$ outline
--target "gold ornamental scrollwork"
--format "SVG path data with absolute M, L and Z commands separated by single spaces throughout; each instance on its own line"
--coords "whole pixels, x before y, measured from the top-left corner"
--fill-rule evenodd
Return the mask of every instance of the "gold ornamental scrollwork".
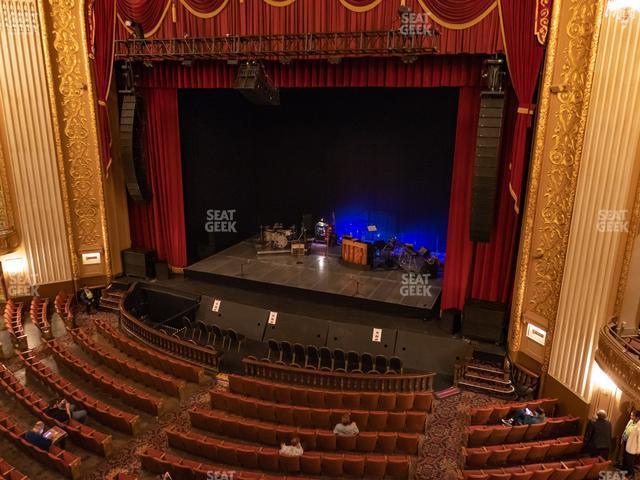
M 67 230 L 71 252 L 73 274 L 76 279 L 81 276 L 81 267 L 78 260 L 80 251 L 101 250 L 105 252 L 105 268 L 103 273 L 110 277 L 111 273 L 101 164 L 99 154 L 94 99 L 84 27 L 83 0 L 38 0 L 40 19 L 45 23 L 42 33 L 48 84 L 54 121 L 54 132 Z
M 541 95 L 539 119 L 536 129 L 525 215 L 523 222 L 518 271 L 514 293 L 514 304 L 510 338 L 510 351 L 517 351 L 521 344 L 525 298 L 529 298 L 526 307 L 547 320 L 547 337 L 542 370 L 547 371 L 554 332 L 576 190 L 595 63 L 599 29 L 604 9 L 604 1 L 570 0 L 567 8 L 569 18 L 563 33 L 568 40 L 562 54 L 558 54 L 559 16 L 564 6 L 562 1 L 555 2 Z M 559 69 L 559 78 L 556 82 L 566 86 L 557 96 L 558 109 L 554 119 L 549 116 L 550 88 L 554 80 L 554 70 Z M 548 121 L 554 126 L 549 151 L 545 153 Z M 540 190 L 542 173 L 546 181 L 544 188 Z

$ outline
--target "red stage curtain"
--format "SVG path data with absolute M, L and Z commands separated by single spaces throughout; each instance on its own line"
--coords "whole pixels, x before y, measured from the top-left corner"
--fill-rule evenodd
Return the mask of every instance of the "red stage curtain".
M 110 89 L 113 71 L 114 40 L 116 21 L 116 0 L 95 0 L 92 18 L 87 25 L 91 32 L 100 32 L 99 42 L 89 31 L 90 50 L 93 54 L 93 66 L 96 90 L 98 101 L 98 122 L 100 133 L 100 150 L 103 163 L 108 170 L 111 161 L 111 135 L 109 123 L 109 116 L 106 102 Z
M 330 87 L 455 87 L 479 85 L 483 58 L 479 56 L 463 55 L 449 56 L 441 55 L 424 57 L 411 64 L 405 64 L 396 58 L 366 58 L 346 60 L 336 66 L 323 61 L 302 61 L 287 65 L 271 62 L 266 64 L 267 73 L 276 86 L 283 88 Z M 238 68 L 219 61 L 217 62 L 194 62 L 191 67 L 185 67 L 176 62 L 168 62 L 144 70 L 141 81 L 146 88 L 231 88 Z
M 516 251 L 519 226 L 519 217 L 513 212 L 513 203 L 509 188 L 510 173 L 509 166 L 509 160 L 516 134 L 517 101 L 513 92 L 510 90 L 506 100 L 504 126 L 500 158 L 500 168 L 498 182 L 498 197 L 496 207 L 496 217 L 490 243 L 478 243 L 474 244 L 475 251 L 473 257 L 472 274 L 469 292 L 471 298 L 489 301 L 508 302 L 510 297 L 513 280 L 513 269 Z
M 170 3 L 170 0 L 117 0 L 117 11 L 122 21 L 131 20 L 141 24 L 146 36 L 152 34 L 158 27 Z
M 472 259 L 473 245 L 469 239 L 472 184 L 480 103 L 480 87 L 465 87 L 460 89 L 457 118 L 456 135 L 454 153 L 447 236 L 445 266 L 441 302 L 441 309 L 456 308 L 462 309 L 466 298 L 468 282 Z
M 463 28 L 482 19 L 487 13 L 487 11 L 496 7 L 496 0 L 419 0 L 424 9 L 431 14 L 434 20 L 438 23 L 454 25 L 459 25 Z M 520 2 L 526 0 L 516 0 Z
M 147 175 L 151 184 L 152 201 L 148 204 L 129 203 L 129 210 L 132 245 L 136 247 L 152 248 L 156 250 L 159 258 L 176 267 L 185 267 L 187 262 L 184 211 L 184 206 L 177 91 L 171 88 L 167 89 L 155 88 L 144 90 L 144 97 L 146 101 L 147 123 L 146 153 L 147 157 Z
M 538 0 L 500 0 L 499 7 L 502 19 L 505 48 L 511 81 L 519 103 L 512 149 L 510 157 L 510 166 L 511 170 L 509 183 L 515 211 L 519 212 L 520 203 L 523 180 L 527 166 L 526 148 L 527 144 L 527 132 L 532 123 L 533 107 L 532 103 L 543 58 L 544 48 L 538 41 L 535 35 L 537 27 L 536 13 Z

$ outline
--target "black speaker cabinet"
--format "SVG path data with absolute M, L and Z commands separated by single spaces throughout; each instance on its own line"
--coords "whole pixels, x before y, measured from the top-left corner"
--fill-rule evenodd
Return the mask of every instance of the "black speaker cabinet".
M 494 221 L 496 203 L 500 150 L 504 104 L 504 94 L 484 92 L 481 95 L 481 104 L 477 135 L 476 154 L 474 164 L 474 172 L 472 186 L 472 195 L 470 229 L 470 240 L 477 242 L 489 242 Z
M 143 278 L 155 278 L 155 266 L 156 254 L 154 250 L 138 249 L 131 248 L 122 251 L 122 257 L 124 273 L 127 276 Z
M 148 202 L 151 198 L 151 191 L 147 177 L 145 148 L 144 144 L 146 132 L 146 127 L 143 98 L 135 95 L 125 95 L 122 101 L 120 112 L 120 143 L 121 157 L 127 190 L 131 198 L 136 202 Z
M 169 268 L 167 262 L 163 262 L 157 261 L 154 266 L 155 266 L 155 277 L 159 280 L 165 280 L 169 279 Z
M 505 305 L 497 302 L 488 302 L 476 300 L 468 300 L 465 304 L 463 313 L 462 326 L 462 335 L 467 338 L 485 341 L 498 344 L 502 343 L 505 320 Z
M 438 325 L 441 331 L 452 335 L 456 333 L 460 330 L 461 326 L 461 315 L 462 313 L 459 309 L 451 308 L 443 311 L 441 317 L 438 322 Z

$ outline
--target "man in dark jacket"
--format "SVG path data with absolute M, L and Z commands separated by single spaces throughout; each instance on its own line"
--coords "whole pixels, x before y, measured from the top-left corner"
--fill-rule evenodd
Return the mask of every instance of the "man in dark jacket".
M 595 419 L 588 422 L 584 436 L 584 445 L 585 451 L 594 456 L 600 456 L 605 459 L 609 459 L 612 434 L 612 427 L 610 421 L 607 420 L 607 413 L 603 410 L 599 410 L 596 415 Z

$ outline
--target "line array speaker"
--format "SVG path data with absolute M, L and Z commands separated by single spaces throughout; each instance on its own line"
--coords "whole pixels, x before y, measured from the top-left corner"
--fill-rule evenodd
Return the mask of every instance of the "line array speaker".
M 480 113 L 477 134 L 477 139 L 472 188 L 472 197 L 470 227 L 470 240 L 477 242 L 489 242 L 494 221 L 497 191 L 497 180 L 499 168 L 499 160 L 504 104 L 504 93 L 482 92 L 481 97 Z
M 151 192 L 147 177 L 144 141 L 145 135 L 144 104 L 142 98 L 132 94 L 126 94 L 123 98 L 120 114 L 120 134 L 121 156 L 127 190 L 131 198 L 137 202 L 148 202 L 151 198 Z

